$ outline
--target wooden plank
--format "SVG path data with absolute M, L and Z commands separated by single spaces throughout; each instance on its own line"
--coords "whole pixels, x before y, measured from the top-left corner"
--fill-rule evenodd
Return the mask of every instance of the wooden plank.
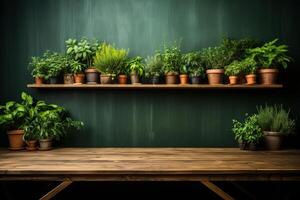
M 56 196 L 56 195 L 70 185 L 73 181 L 72 181 L 69 179 L 65 179 L 64 181 L 50 191 L 45 195 L 39 199 L 42 200 L 49 200 Z
M 120 84 L 79 84 L 81 85 L 75 84 L 39 84 L 41 85 L 33 84 L 28 84 L 27 86 L 28 88 L 45 89 L 101 89 L 106 90 L 115 89 L 120 90 L 124 89 L 128 90 L 165 90 L 163 89 L 172 90 L 192 90 L 215 89 L 269 89 L 278 89 L 283 88 L 283 85 L 279 84 L 271 85 L 263 85 L 259 84 L 255 85 L 249 85 L 245 84 L 235 85 L 222 84 L 218 85 L 200 84 L 196 85 L 192 84 L 185 84 L 187 85 L 177 84 L 172 85 L 160 84 L 155 85 L 147 84 L 128 84 L 124 85 Z
M 209 181 L 202 181 L 200 182 L 212 191 L 223 199 L 226 200 L 234 200 L 234 198 L 230 196 L 230 195 L 225 192 L 220 188 L 216 185 Z

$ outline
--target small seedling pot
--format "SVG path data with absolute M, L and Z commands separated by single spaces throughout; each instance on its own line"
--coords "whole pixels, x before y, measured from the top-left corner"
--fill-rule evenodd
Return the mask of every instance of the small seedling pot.
M 236 85 L 238 82 L 238 76 L 229 76 L 229 84 L 232 85 Z
M 254 74 L 248 74 L 250 75 L 246 75 L 247 84 L 249 85 L 253 85 L 256 84 L 256 75 Z
M 178 77 L 180 77 L 180 84 L 188 84 L 189 82 L 189 78 L 187 74 L 182 74 Z

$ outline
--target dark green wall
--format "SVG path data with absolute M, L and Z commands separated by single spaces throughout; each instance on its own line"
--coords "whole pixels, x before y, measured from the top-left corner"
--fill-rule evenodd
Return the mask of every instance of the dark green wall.
M 300 50 L 299 46 L 300 42 L 300 7 L 295 0 L 278 1 L 270 0 L 254 0 L 250 1 L 234 0 L 78 0 L 30 0 L 24 1 L 6 0 L 1 2 L 1 57 L 0 64 L 1 74 L 0 81 L 1 89 L 0 104 L 10 99 L 17 99 L 21 91 L 27 91 L 35 97 L 65 106 L 69 109 L 75 118 L 83 120 L 86 125 L 85 129 L 79 133 L 74 133 L 63 144 L 67 146 L 209 146 L 236 146 L 231 131 L 231 118 L 241 118 L 245 112 L 254 112 L 256 105 L 267 103 L 281 103 L 291 108 L 294 116 L 299 119 L 300 107 L 300 91 L 295 85 L 299 83 L 295 74 L 299 63 Z M 193 50 L 217 44 L 223 36 L 228 36 L 236 38 L 247 37 L 252 37 L 265 41 L 278 37 L 284 43 L 288 44 L 295 61 L 283 75 L 282 79 L 287 89 L 275 91 L 143 91 L 102 91 L 98 90 L 80 91 L 38 91 L 26 88 L 26 84 L 32 81 L 27 66 L 29 58 L 34 55 L 39 55 L 46 50 L 64 51 L 64 41 L 70 37 L 79 38 L 83 36 L 115 43 L 119 47 L 130 48 L 130 54 L 143 56 L 150 55 L 165 42 L 182 39 L 182 47 L 184 51 Z M 6 145 L 6 134 L 1 134 L 0 139 L 0 146 Z

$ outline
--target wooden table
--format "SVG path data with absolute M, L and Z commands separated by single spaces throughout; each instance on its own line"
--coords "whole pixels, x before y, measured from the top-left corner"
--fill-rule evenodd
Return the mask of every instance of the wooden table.
M 289 150 L 273 152 L 261 151 L 243 151 L 233 148 L 62 148 L 49 151 L 40 151 L 30 152 L 26 151 L 16 152 L 0 149 L 0 180 L 18 180 L 39 181 L 43 180 L 52 181 L 63 181 L 58 186 L 40 199 L 50 199 L 69 185 L 75 181 L 199 181 L 224 199 L 233 199 L 230 195 L 226 193 L 210 181 L 300 181 L 300 150 Z

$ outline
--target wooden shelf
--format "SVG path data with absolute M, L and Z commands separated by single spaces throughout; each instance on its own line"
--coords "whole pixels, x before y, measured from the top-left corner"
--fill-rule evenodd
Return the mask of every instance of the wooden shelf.
M 41 85 L 33 84 L 28 84 L 27 86 L 28 88 L 41 89 L 93 89 L 112 90 L 110 89 L 121 90 L 125 89 L 134 90 L 193 90 L 218 89 L 222 90 L 231 89 L 240 89 L 245 90 L 250 89 L 254 90 L 258 89 L 278 89 L 283 88 L 283 85 L 278 84 L 274 85 L 244 85 L 246 84 L 238 85 L 229 85 L 225 84 L 221 85 L 212 85 L 204 84 L 194 85 L 190 84 L 184 85 L 178 84 L 172 85 L 160 84 L 156 85 L 148 84 L 128 84 L 124 85 L 116 84 L 97 84 L 93 85 L 85 84 L 39 84 Z

